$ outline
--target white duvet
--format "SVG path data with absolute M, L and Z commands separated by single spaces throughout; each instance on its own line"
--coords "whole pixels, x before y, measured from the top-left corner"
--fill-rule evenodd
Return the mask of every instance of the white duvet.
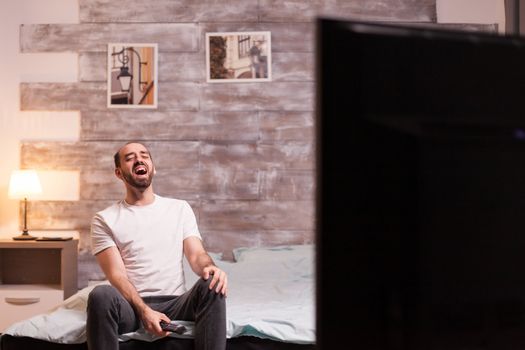
M 228 262 L 216 259 L 216 263 L 228 273 L 229 289 L 227 300 L 227 337 L 253 336 L 287 342 L 306 344 L 315 342 L 314 261 L 314 249 L 312 245 L 301 245 L 270 248 L 242 248 L 234 251 L 235 262 Z M 25 336 L 58 343 L 81 343 L 86 341 L 85 327 L 87 298 L 94 285 L 83 289 L 49 312 L 12 325 L 3 333 L 15 336 Z M 136 332 L 121 335 L 121 340 L 138 339 L 148 341 L 157 339 L 140 329 Z M 191 287 L 197 278 L 185 264 L 186 286 Z M 187 331 L 182 335 L 171 334 L 175 337 L 192 337 L 193 326 L 191 322 L 178 321 L 186 325 Z

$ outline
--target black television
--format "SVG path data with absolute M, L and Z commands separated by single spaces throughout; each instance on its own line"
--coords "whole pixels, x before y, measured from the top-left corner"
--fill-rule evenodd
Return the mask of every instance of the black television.
M 525 349 L 525 41 L 521 38 L 482 33 L 472 33 L 404 25 L 370 23 L 347 20 L 323 18 L 317 20 L 317 206 L 316 210 L 317 276 L 317 341 L 320 349 L 447 349 Z

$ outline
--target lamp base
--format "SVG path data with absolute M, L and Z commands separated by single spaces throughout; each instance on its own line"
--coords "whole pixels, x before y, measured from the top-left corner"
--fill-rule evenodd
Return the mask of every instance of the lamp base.
M 32 236 L 30 235 L 26 232 L 25 232 L 18 236 L 12 237 L 13 240 L 36 240 L 37 237 Z

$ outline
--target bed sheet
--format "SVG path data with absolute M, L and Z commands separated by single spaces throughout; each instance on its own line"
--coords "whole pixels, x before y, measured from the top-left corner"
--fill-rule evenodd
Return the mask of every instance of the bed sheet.
M 252 336 L 260 338 L 300 344 L 315 344 L 314 260 L 314 247 L 309 245 L 266 248 L 245 248 L 234 251 L 235 262 L 222 261 L 215 255 L 214 260 L 219 267 L 228 273 L 229 289 L 227 300 L 227 337 L 232 338 L 244 336 Z M 78 344 L 86 341 L 85 331 L 87 298 L 90 291 L 99 283 L 83 289 L 49 312 L 12 325 L 6 330 L 4 334 L 29 337 L 57 343 Z M 122 341 L 133 339 L 148 341 L 153 341 L 158 339 L 140 329 L 135 332 L 125 334 L 120 337 Z M 185 261 L 184 268 L 187 288 L 191 287 L 198 278 Z M 185 321 L 177 321 L 186 325 L 187 331 L 181 335 L 175 334 L 169 335 L 175 337 L 192 338 L 193 323 Z

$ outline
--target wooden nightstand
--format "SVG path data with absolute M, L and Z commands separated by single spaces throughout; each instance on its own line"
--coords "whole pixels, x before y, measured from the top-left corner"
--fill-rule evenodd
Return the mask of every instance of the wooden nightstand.
M 49 310 L 60 303 L 66 298 L 77 292 L 77 258 L 78 240 L 60 241 L 24 241 L 0 240 L 0 334 L 11 324 Z

